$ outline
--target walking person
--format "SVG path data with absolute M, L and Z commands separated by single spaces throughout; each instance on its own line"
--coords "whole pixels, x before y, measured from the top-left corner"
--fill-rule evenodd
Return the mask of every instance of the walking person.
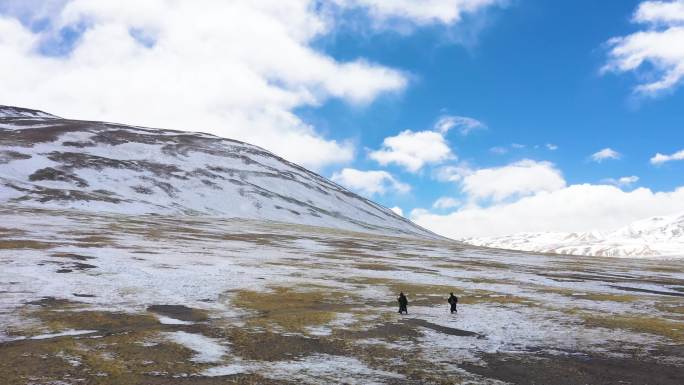
M 402 313 L 408 314 L 407 309 L 408 302 L 407 298 L 404 294 L 403 292 L 400 292 L 398 299 L 399 307 L 399 314 L 403 314 Z
M 450 297 L 448 298 L 448 302 L 450 305 L 450 310 L 451 314 L 457 313 L 457 309 L 458 297 L 455 296 L 452 291 L 452 293 L 450 293 Z

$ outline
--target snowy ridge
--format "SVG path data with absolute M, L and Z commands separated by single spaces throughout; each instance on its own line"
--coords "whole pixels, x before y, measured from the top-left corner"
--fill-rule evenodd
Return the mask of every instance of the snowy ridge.
M 0 118 L 16 118 L 20 117 L 29 118 L 58 118 L 57 116 L 46 113 L 42 111 L 24 108 L 8 106 L 0 106 Z
M 94 211 L 134 214 L 195 214 L 278 221 L 353 230 L 438 237 L 388 209 L 359 196 L 324 178 L 256 146 L 207 134 L 145 128 L 107 123 L 63 119 L 40 111 L 0 106 L 0 203 L 36 207 L 71 208 Z
M 613 232 L 603 233 L 596 231 L 577 233 L 522 233 L 498 237 L 468 238 L 463 241 L 473 245 L 516 250 L 576 255 L 630 257 L 684 257 L 684 213 L 670 216 L 658 216 L 634 222 Z

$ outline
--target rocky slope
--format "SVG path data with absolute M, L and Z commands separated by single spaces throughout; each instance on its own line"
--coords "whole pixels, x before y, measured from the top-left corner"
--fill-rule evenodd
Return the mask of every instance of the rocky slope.
M 634 222 L 627 226 L 612 232 L 602 233 L 597 231 L 577 233 L 522 233 L 499 237 L 473 238 L 465 239 L 464 242 L 475 245 L 517 250 L 579 255 L 598 256 L 635 257 L 684 257 L 684 213 L 678 215 L 654 217 Z
M 207 134 L 128 126 L 109 123 L 63 119 L 40 111 L 0 105 L 0 204 L 20 204 L 24 206 L 74 208 L 86 210 L 132 214 L 196 214 L 255 219 L 262 219 L 346 229 L 436 237 L 432 233 L 395 214 L 388 209 L 361 197 L 326 179 L 256 146 Z

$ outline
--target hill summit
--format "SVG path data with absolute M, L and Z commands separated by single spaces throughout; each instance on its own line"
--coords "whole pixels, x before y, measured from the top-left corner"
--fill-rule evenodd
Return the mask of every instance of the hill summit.
M 39 207 L 66 208 L 129 214 L 189 214 L 269 220 L 353 230 L 434 237 L 435 235 L 387 209 L 346 189 L 319 175 L 279 157 L 257 146 L 208 134 L 147 128 L 102 122 L 64 119 L 41 111 L 0 105 L 0 203 Z

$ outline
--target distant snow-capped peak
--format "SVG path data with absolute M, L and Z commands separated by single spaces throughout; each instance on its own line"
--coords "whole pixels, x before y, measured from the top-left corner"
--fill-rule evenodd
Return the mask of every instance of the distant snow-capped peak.
M 594 231 L 565 233 L 559 232 L 551 232 L 521 233 L 510 235 L 493 237 L 467 238 L 462 241 L 473 245 L 516 250 L 578 255 L 628 257 L 684 257 L 684 213 L 674 215 L 653 217 L 633 222 L 628 225 L 611 232 Z

